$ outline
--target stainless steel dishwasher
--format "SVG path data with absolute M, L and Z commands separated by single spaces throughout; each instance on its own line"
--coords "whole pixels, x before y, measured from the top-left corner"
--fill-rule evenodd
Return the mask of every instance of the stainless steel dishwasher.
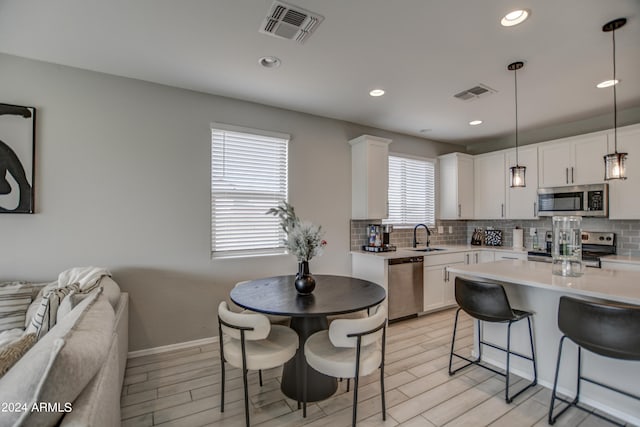
M 388 282 L 388 310 L 389 320 L 397 320 L 414 315 L 423 311 L 423 257 L 408 257 L 406 258 L 389 259 Z

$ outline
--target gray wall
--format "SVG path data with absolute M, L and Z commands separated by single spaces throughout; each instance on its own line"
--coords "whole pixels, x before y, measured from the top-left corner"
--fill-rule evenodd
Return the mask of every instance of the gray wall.
M 322 225 L 329 243 L 324 255 L 311 261 L 312 272 L 343 274 L 350 273 L 350 147 L 346 141 L 365 133 L 391 138 L 393 151 L 432 157 L 461 148 L 333 120 L 241 101 L 14 57 L 0 54 L 0 102 L 37 107 L 36 192 L 36 215 L 3 214 L 0 218 L 0 280 L 53 280 L 62 270 L 75 266 L 103 266 L 110 269 L 123 290 L 130 293 L 130 350 L 143 349 L 217 335 L 216 308 L 237 281 L 271 275 L 295 273 L 296 263 L 292 256 L 210 260 L 210 122 L 214 121 L 291 134 L 290 153 L 290 199 L 301 217 Z

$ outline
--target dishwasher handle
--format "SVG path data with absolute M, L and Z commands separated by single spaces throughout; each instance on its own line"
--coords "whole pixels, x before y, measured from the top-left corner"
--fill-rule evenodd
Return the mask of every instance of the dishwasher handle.
M 399 258 L 389 259 L 389 265 L 394 265 L 410 263 L 422 263 L 424 259 L 423 257 L 409 257 L 407 258 Z

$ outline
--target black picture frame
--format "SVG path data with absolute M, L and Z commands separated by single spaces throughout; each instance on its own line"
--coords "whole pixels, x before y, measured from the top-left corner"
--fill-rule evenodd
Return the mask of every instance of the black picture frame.
M 36 109 L 32 107 L 0 103 L 0 213 L 23 213 L 34 214 L 34 207 L 35 149 L 36 117 Z

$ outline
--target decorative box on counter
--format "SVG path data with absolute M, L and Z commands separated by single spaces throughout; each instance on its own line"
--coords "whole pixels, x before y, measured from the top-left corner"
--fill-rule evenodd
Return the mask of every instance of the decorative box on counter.
M 503 241 L 502 236 L 502 230 L 487 229 L 486 231 L 485 229 L 485 237 L 484 244 L 487 246 L 502 246 Z

